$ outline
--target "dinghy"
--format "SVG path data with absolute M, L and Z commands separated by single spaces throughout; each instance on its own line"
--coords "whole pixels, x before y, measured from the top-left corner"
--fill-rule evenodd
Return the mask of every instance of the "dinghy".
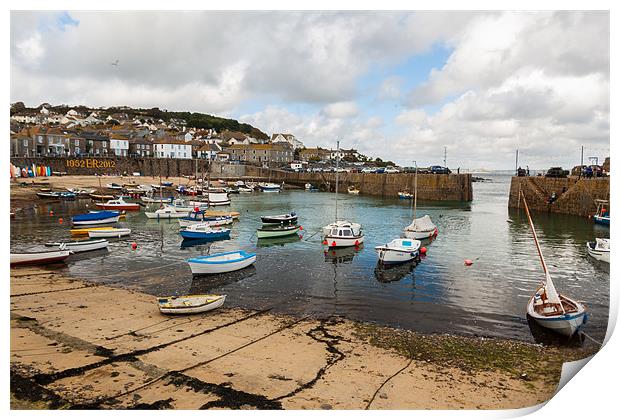
M 70 256 L 73 252 L 69 250 L 56 250 L 52 251 L 40 251 L 17 253 L 10 253 L 10 266 L 19 265 L 33 265 L 54 263 L 63 261 Z
M 92 238 L 117 237 L 126 236 L 131 233 L 131 229 L 127 228 L 106 228 L 98 230 L 92 230 L 88 231 L 88 237 Z
M 179 232 L 184 239 L 204 239 L 211 240 L 226 239 L 230 238 L 230 229 L 215 228 L 210 226 L 206 223 L 197 223 L 180 230 Z
M 179 219 L 179 225 L 182 227 L 186 227 L 196 223 L 206 223 L 210 226 L 221 226 L 233 223 L 233 218 L 229 216 L 206 216 L 204 211 L 194 211 L 188 214 L 190 215 Z
M 277 226 L 269 226 L 257 229 L 257 239 L 267 238 L 271 238 L 282 237 L 296 234 L 300 229 L 300 227 L 295 225 L 281 225 Z
M 173 207 L 169 206 L 164 207 L 159 209 L 153 212 L 149 212 L 145 211 L 146 217 L 150 219 L 170 219 L 186 217 L 188 216 L 188 212 L 183 212 L 177 211 L 177 209 Z
M 244 185 L 242 186 L 238 186 L 237 189 L 239 193 L 252 193 L 253 191 L 253 189 L 248 187 Z
M 71 235 L 88 235 L 88 232 L 98 230 L 107 230 L 111 228 L 109 227 L 87 227 L 85 228 L 81 228 L 71 229 L 70 231 Z
M 293 224 L 297 222 L 298 217 L 295 212 L 292 212 L 287 214 L 267 216 L 261 216 L 261 220 L 264 225 L 274 225 L 289 224 Z
M 422 243 L 418 240 L 412 239 L 403 239 L 399 238 L 393 240 L 387 244 L 375 247 L 379 260 L 382 264 L 397 264 L 411 261 L 419 256 L 419 249 Z
M 119 184 L 113 183 L 109 183 L 111 184 L 106 184 L 106 188 L 112 189 L 115 190 L 122 190 L 123 186 Z
M 263 192 L 281 192 L 281 187 L 279 184 L 269 183 L 259 183 L 258 185 L 259 189 Z
M 203 313 L 221 307 L 224 303 L 226 295 L 188 295 L 184 296 L 158 297 L 158 304 L 160 312 L 164 314 L 194 314 Z
M 325 226 L 322 229 L 323 237 L 323 244 L 331 248 L 357 246 L 361 245 L 364 241 L 364 236 L 362 232 L 361 225 L 357 223 L 352 223 L 345 220 L 338 220 L 338 205 L 339 165 L 340 156 L 339 141 L 337 141 L 336 177 L 335 194 L 335 222 Z
M 350 186 L 347 191 L 349 195 L 350 194 L 355 195 L 359 195 L 360 191 L 356 188 L 354 186 Z
M 100 211 L 78 215 L 72 217 L 72 223 L 75 225 L 89 225 L 106 224 L 119 222 L 120 214 L 118 211 Z
M 114 200 L 110 200 L 105 203 L 96 203 L 95 205 L 99 208 L 106 210 L 119 210 L 136 211 L 140 211 L 140 205 L 137 203 L 126 203 L 122 197 Z
M 107 200 L 111 200 L 115 198 L 114 195 L 100 194 L 89 194 L 90 198 L 94 200 L 102 200 L 100 201 Z
M 239 270 L 249 266 L 256 261 L 256 254 L 252 253 L 248 253 L 242 250 L 235 251 L 197 257 L 188 259 L 187 261 L 193 274 L 215 274 L 229 272 Z
M 398 195 L 399 199 L 412 199 L 413 197 L 413 195 L 411 193 L 407 192 L 398 192 Z
M 145 196 L 141 198 L 141 202 L 148 204 L 154 203 L 163 204 L 170 204 L 172 201 L 172 197 L 164 198 L 154 198 L 146 196 Z
M 595 242 L 587 242 L 586 245 L 587 251 L 590 256 L 598 260 L 603 262 L 610 263 L 610 239 L 596 238 Z
M 527 314 L 537 323 L 541 326 L 562 335 L 570 337 L 581 328 L 587 319 L 587 315 L 585 306 L 573 299 L 558 293 L 552 280 L 539 244 L 526 200 L 522 192 L 521 196 L 524 202 L 525 209 L 532 232 L 537 250 L 544 272 L 545 278 L 534 294 L 530 299 L 527 306 Z
M 94 240 L 77 241 L 69 242 L 54 242 L 46 243 L 45 246 L 50 247 L 56 247 L 60 249 L 64 249 L 72 251 L 75 253 L 85 252 L 97 250 L 107 248 L 109 244 L 107 240 L 103 239 L 98 239 Z

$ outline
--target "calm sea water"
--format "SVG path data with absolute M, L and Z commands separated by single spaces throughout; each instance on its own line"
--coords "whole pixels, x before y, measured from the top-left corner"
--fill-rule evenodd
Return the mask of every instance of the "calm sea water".
M 448 202 L 418 202 L 418 215 L 429 214 L 439 229 L 439 236 L 427 245 L 428 254 L 419 264 L 386 269 L 378 267 L 374 247 L 399 236 L 412 217 L 410 201 L 339 194 L 339 217 L 362 223 L 366 236 L 364 247 L 357 251 L 350 249 L 325 252 L 318 230 L 334 218 L 334 194 L 297 191 L 232 195 L 232 206 L 220 208 L 239 211 L 242 217 L 233 225 L 231 240 L 196 245 L 182 241 L 177 221 L 150 221 L 141 213 L 130 213 L 120 225 L 132 228 L 131 238 L 110 241 L 109 251 L 72 256 L 60 269 L 76 277 L 137 289 L 156 295 L 199 293 L 221 293 L 229 295 L 225 305 L 252 308 L 272 307 L 280 313 L 322 315 L 338 314 L 354 319 L 407 328 L 426 333 L 450 333 L 491 336 L 532 341 L 542 339 L 529 327 L 525 314 L 526 303 L 543 275 L 524 212 L 507 208 L 510 176 L 485 174 L 492 182 L 474 183 L 474 200 L 470 203 Z M 604 337 L 607 325 L 609 294 L 609 266 L 587 257 L 584 243 L 597 237 L 609 237 L 609 229 L 597 226 L 586 218 L 534 212 L 533 216 L 542 248 L 558 290 L 586 303 L 591 315 L 584 331 L 599 341 Z M 93 208 L 89 199 L 72 202 L 38 203 L 38 208 L 20 214 L 11 220 L 11 247 L 16 250 L 53 240 L 69 239 L 70 216 Z M 237 249 L 256 252 L 258 256 L 255 266 L 237 272 L 211 277 L 193 277 L 185 258 Z M 255 231 L 260 225 L 260 215 L 297 211 L 305 237 L 256 241 Z M 466 267 L 463 259 L 473 259 L 474 265 Z M 135 241 L 139 247 L 134 252 L 129 245 Z

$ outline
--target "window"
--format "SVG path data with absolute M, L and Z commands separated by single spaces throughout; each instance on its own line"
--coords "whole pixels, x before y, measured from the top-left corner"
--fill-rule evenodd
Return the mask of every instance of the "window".
M 75 155 L 79 155 L 80 153 L 80 149 L 79 147 L 75 147 Z
M 23 146 L 27 147 L 28 145 L 28 141 L 29 140 L 25 139 L 23 141 Z
M 105 141 L 102 142 L 102 147 L 105 148 L 107 147 L 107 142 Z
M 79 146 L 79 140 L 77 139 L 75 139 L 74 144 L 76 147 Z

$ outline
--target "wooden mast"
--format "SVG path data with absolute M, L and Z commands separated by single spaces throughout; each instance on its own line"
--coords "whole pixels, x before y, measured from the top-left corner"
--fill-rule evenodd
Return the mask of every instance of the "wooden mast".
M 338 196 L 339 176 L 339 142 L 337 139 L 337 152 L 336 171 L 336 175 L 335 196 L 335 220 L 337 223 L 338 219 Z

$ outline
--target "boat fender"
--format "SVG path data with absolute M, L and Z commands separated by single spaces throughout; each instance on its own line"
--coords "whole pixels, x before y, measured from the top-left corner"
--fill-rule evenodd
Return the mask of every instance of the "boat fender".
M 359 242 L 357 239 L 354 244 L 356 245 L 354 246 L 359 246 Z
M 465 266 L 471 266 L 473 263 L 473 261 L 469 259 L 465 259 L 464 262 Z
M 136 250 L 137 248 L 137 243 L 135 242 L 134 241 L 131 245 L 132 250 Z
M 328 245 L 328 241 L 326 240 L 324 240 L 323 243 L 323 245 Z
M 332 247 L 335 247 L 336 246 L 336 242 L 334 241 L 332 241 Z

